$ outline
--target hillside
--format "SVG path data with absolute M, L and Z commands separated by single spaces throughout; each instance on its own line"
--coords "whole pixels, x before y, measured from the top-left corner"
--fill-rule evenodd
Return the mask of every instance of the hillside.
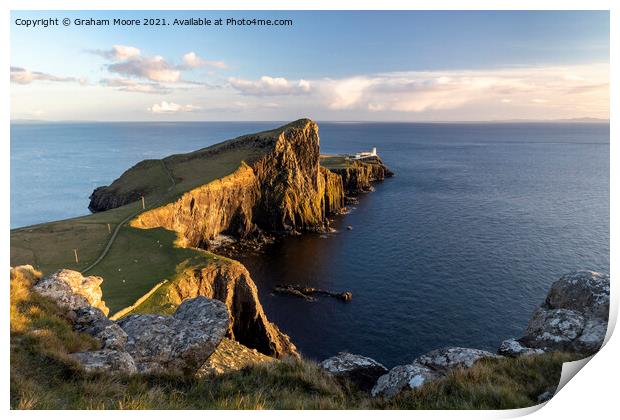
M 258 299 L 255 285 L 244 267 L 234 261 L 210 253 L 211 241 L 223 233 L 240 240 L 260 237 L 266 233 L 284 235 L 328 229 L 328 216 L 343 208 L 346 195 L 370 188 L 370 183 L 391 174 L 379 160 L 367 163 L 339 163 L 336 167 L 332 165 L 334 158 L 323 159 L 332 170 L 321 167 L 320 144 L 317 124 L 305 118 L 272 130 L 238 137 L 194 152 L 169 156 L 163 159 L 142 161 L 126 171 L 110 185 L 97 188 L 91 196 L 92 215 L 17 229 L 11 231 L 11 266 L 30 264 L 46 275 L 64 267 L 103 278 L 103 294 L 112 314 L 122 310 L 116 317 L 133 312 L 170 313 L 185 298 L 199 294 L 224 300 L 231 310 L 234 320 L 233 331 L 236 339 L 266 354 L 278 356 L 296 352 L 287 337 L 268 321 Z M 343 176 L 357 181 L 343 183 Z M 75 262 L 75 251 L 80 259 Z

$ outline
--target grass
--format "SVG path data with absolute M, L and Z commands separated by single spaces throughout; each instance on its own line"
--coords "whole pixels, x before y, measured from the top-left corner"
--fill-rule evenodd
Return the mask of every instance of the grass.
M 443 379 L 426 385 L 415 391 L 407 391 L 390 400 L 372 398 L 347 381 L 335 379 L 321 371 L 315 363 L 306 359 L 293 359 L 247 367 L 239 371 L 201 379 L 190 377 L 166 375 L 136 375 L 132 376 L 86 373 L 68 357 L 68 353 L 97 349 L 97 343 L 90 337 L 73 331 L 62 310 L 51 301 L 31 291 L 31 287 L 39 275 L 12 270 L 10 285 L 10 329 L 11 333 L 10 404 L 13 409 L 498 409 L 526 407 L 537 403 L 537 396 L 557 385 L 563 362 L 574 360 L 575 356 L 567 354 L 547 354 L 528 358 L 479 361 L 472 369 L 455 371 Z
M 11 230 L 11 266 L 30 264 L 45 274 L 64 268 L 81 271 L 90 265 L 102 253 L 114 230 L 124 220 L 140 213 L 142 209 L 140 200 L 115 209 L 86 216 Z M 176 267 L 188 259 L 199 257 L 208 258 L 209 253 L 177 247 L 174 243 L 176 238 L 174 233 L 163 229 L 135 229 L 123 224 L 107 256 L 87 274 L 103 276 L 104 299 L 113 312 L 131 304 L 158 283 L 174 275 Z M 111 187 L 121 193 L 142 188 L 150 192 L 144 197 L 147 209 L 173 201 L 185 192 L 232 173 L 245 161 L 256 159 L 261 153 L 259 149 L 245 147 L 221 150 L 222 145 L 217 145 L 191 153 L 171 156 L 163 160 L 146 160 L 126 171 Z M 74 249 L 78 250 L 79 263 L 75 261 Z M 213 150 L 219 152 L 213 157 Z

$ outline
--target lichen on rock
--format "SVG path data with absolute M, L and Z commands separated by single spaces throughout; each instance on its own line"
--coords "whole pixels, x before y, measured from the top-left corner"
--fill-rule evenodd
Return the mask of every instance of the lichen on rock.
M 67 269 L 62 269 L 54 273 L 39 280 L 34 287 L 34 290 L 40 294 L 51 298 L 61 306 L 73 310 L 89 306 L 95 307 L 99 309 L 106 315 L 110 312 L 102 298 L 102 291 L 100 286 L 103 281 L 102 277 L 94 276 L 89 276 L 85 277 L 80 273 L 76 271 Z

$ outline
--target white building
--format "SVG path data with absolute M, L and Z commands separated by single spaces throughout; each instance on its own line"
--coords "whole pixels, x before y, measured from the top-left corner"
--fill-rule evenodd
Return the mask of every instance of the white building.
M 356 153 L 355 158 L 356 159 L 360 159 L 369 157 L 373 157 L 377 156 L 377 151 L 376 147 L 373 147 L 371 152 L 362 152 Z

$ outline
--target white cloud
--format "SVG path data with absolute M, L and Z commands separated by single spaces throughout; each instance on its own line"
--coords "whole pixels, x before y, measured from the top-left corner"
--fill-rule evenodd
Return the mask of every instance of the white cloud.
M 209 67 L 213 67 L 221 69 L 226 69 L 227 65 L 222 61 L 215 61 L 205 60 L 200 57 L 194 52 L 187 52 L 183 57 L 183 61 L 184 65 L 188 68 L 195 68 L 208 66 Z
M 161 56 L 149 57 L 139 56 L 135 56 L 128 60 L 112 64 L 107 67 L 109 71 L 125 76 L 144 78 L 152 81 L 163 82 L 176 82 L 180 80 L 181 72 L 176 68 L 170 64 Z
M 132 46 L 120 45 L 113 45 L 112 49 L 106 50 L 90 50 L 88 51 L 94 54 L 99 55 L 110 60 L 121 61 L 127 60 L 131 58 L 136 57 L 141 55 L 141 51 L 137 48 Z
M 311 83 L 302 79 L 296 82 L 289 81 L 285 78 L 279 77 L 262 76 L 261 78 L 255 81 L 236 78 L 229 78 L 228 80 L 232 88 L 245 95 L 256 96 L 267 96 L 294 95 L 305 94 L 311 92 Z
M 10 80 L 15 83 L 24 85 L 32 83 L 34 81 L 68 82 L 76 82 L 81 84 L 85 84 L 87 83 L 86 79 L 71 77 L 62 77 L 36 71 L 32 71 L 24 68 L 16 67 L 11 66 L 10 69 Z
M 548 107 L 555 102 L 562 106 L 585 101 L 596 104 L 599 109 L 607 106 L 609 94 L 608 73 L 608 65 L 584 66 L 506 69 L 492 70 L 469 70 L 385 73 L 337 79 L 326 79 L 311 81 L 317 99 L 333 110 L 367 110 L 373 112 L 397 112 L 416 113 L 460 109 L 471 105 L 490 104 L 500 102 L 504 104 L 519 103 L 547 104 Z M 562 98 L 557 102 L 553 98 Z M 564 77 L 569 73 L 572 77 Z
M 168 88 L 158 83 L 140 82 L 132 79 L 114 78 L 109 79 L 102 79 L 101 84 L 108 87 L 116 88 L 121 91 L 154 94 L 166 94 L 172 91 Z
M 148 108 L 148 111 L 158 114 L 166 113 L 168 114 L 172 113 L 185 112 L 192 112 L 200 108 L 190 104 L 186 105 L 182 105 L 172 102 L 162 101 L 159 103 L 154 104 Z

